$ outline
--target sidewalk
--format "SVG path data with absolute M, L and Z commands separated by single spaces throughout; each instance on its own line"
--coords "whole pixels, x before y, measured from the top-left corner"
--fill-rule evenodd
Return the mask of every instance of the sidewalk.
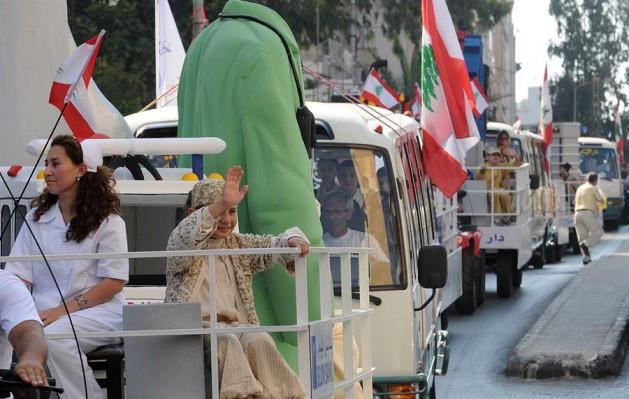
M 549 306 L 515 348 L 509 358 L 506 370 L 507 375 L 533 379 L 542 379 L 569 376 L 587 378 L 599 378 L 619 374 L 628 345 L 629 333 L 629 242 L 624 242 L 616 253 L 593 262 L 583 268 Z

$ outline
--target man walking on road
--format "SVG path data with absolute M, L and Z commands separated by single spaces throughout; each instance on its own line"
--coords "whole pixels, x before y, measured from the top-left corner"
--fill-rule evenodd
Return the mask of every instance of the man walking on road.
M 574 220 L 577 236 L 583 257 L 583 264 L 585 265 L 591 262 L 591 258 L 589 248 L 597 244 L 603 236 L 604 232 L 598 216 L 599 212 L 599 208 L 605 201 L 602 194 L 597 186 L 599 176 L 595 173 L 590 173 L 587 177 L 587 182 L 579 186 L 575 195 L 575 209 Z

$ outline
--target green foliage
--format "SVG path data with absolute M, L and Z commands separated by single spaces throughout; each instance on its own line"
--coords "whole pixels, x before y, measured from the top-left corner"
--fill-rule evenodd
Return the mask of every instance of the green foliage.
M 107 31 L 94 71 L 94 79 L 107 98 L 124 114 L 136 112 L 155 98 L 154 13 L 154 0 L 67 0 L 69 23 L 77 45 L 97 34 L 102 28 Z M 361 13 L 375 12 L 375 6 L 379 3 L 384 23 L 383 30 L 393 43 L 395 55 L 401 60 L 403 72 L 402 83 L 386 79 L 393 85 L 407 93 L 413 93 L 415 81 L 419 80 L 421 60 L 420 51 L 421 15 L 420 0 L 363 0 L 355 0 L 356 10 Z M 301 47 L 306 48 L 317 42 L 317 8 L 319 13 L 319 42 L 323 42 L 329 38 L 348 37 L 352 24 L 352 0 L 258 0 L 257 2 L 278 11 L 291 27 Z M 448 4 L 457 28 L 473 31 L 481 30 L 491 26 L 511 10 L 512 1 L 500 0 L 449 0 Z M 188 47 L 192 37 L 192 0 L 169 0 L 170 5 L 178 27 L 184 48 Z M 227 0 L 205 0 L 205 11 L 210 23 L 215 19 Z M 409 38 L 416 45 L 410 50 L 406 50 L 399 44 L 400 33 Z M 367 22 L 362 22 L 361 31 L 367 31 L 367 38 L 373 33 Z
M 625 0 L 550 0 L 550 13 L 556 18 L 560 39 L 549 47 L 550 54 L 562 58 L 564 73 L 553 82 L 556 93 L 553 106 L 554 119 L 560 121 L 573 120 L 574 85 L 577 86 L 576 106 L 577 112 L 576 119 L 589 128 L 591 133 L 601 135 L 609 128 L 617 95 L 627 82 L 617 78 L 622 72 L 623 65 L 629 61 L 629 49 L 627 27 L 629 23 L 629 3 Z M 597 78 L 601 102 L 593 103 Z M 624 65 L 624 74 L 629 78 L 629 69 Z
M 414 1 L 402 0 L 382 0 L 382 15 L 384 22 L 383 30 L 385 34 L 394 44 L 393 51 L 401 63 L 403 75 L 403 87 L 399 88 L 406 93 L 414 93 L 414 82 L 419 80 L 421 63 L 420 45 L 422 24 L 421 19 L 421 0 Z M 460 31 L 481 32 L 490 29 L 512 10 L 513 0 L 476 0 L 472 2 L 468 0 L 446 0 L 447 4 L 456 29 Z M 406 50 L 400 45 L 399 40 L 401 34 L 408 38 L 414 45 L 410 50 Z

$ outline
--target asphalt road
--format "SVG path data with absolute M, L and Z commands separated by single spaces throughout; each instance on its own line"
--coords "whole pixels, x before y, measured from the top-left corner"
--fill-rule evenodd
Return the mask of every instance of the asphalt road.
M 559 379 L 540 381 L 506 377 L 504 370 L 510 352 L 537 319 L 546 307 L 572 278 L 582 266 L 580 257 L 570 255 L 564 257 L 562 263 L 544 266 L 541 270 L 529 269 L 524 273 L 522 287 L 509 299 L 497 298 L 495 274 L 487 274 L 487 300 L 473 315 L 467 316 L 450 311 L 448 315 L 451 347 L 451 356 L 448 375 L 436 379 L 436 392 L 439 399 L 507 398 L 511 399 L 552 398 L 629 398 L 629 363 L 627 359 L 621 376 L 599 380 Z M 592 250 L 594 259 L 615 252 L 622 241 L 629 239 L 629 227 L 625 226 L 618 231 L 606 234 L 600 244 Z M 629 282 L 618 282 L 625 285 Z

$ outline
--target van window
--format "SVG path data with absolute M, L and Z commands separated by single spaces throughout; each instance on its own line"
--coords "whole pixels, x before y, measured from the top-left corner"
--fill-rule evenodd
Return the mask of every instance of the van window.
M 535 147 L 536 146 L 539 159 L 540 168 L 539 173 L 540 171 L 540 182 L 542 186 L 546 186 L 548 185 L 547 176 L 546 172 L 545 155 L 543 147 L 544 146 L 542 142 L 534 142 Z
M 168 138 L 177 137 L 177 125 L 171 126 L 158 124 L 154 126 L 148 126 L 142 129 L 140 133 L 137 134 L 137 138 Z M 152 155 L 147 157 L 156 168 L 174 168 L 178 167 L 178 157 L 171 155 Z
M 412 148 L 412 141 L 403 142 L 402 147 L 403 162 L 405 163 L 405 171 L 407 182 L 407 187 L 409 191 L 409 196 L 414 227 L 416 234 L 415 236 L 419 238 L 419 243 L 417 243 L 417 248 L 428 244 L 429 238 L 426 229 L 427 222 L 423 204 L 424 204 L 421 186 L 421 177 L 417 165 L 417 159 Z
M 424 227 L 428 238 L 428 245 L 436 238 L 436 226 L 435 221 L 436 217 L 434 211 L 434 200 L 432 190 L 432 185 L 427 175 L 424 173 L 422 155 L 419 142 L 417 137 L 412 138 L 412 147 L 414 151 L 414 158 L 416 159 L 417 167 L 419 174 L 421 191 L 423 200 L 422 203 L 422 210 L 425 216 L 426 223 Z
M 1 238 L 0 247 L 0 252 L 2 256 L 9 256 L 11 249 L 11 240 L 10 233 L 11 231 L 10 226 L 8 226 Z M 10 207 L 7 205 L 3 205 L 1 210 L 0 223 L 1 221 L 0 232 L 6 224 L 10 222 Z M 4 269 L 4 262 L 0 263 L 0 268 Z
M 324 234 L 323 239 L 327 247 L 371 247 L 369 256 L 370 270 L 370 285 L 374 290 L 397 289 L 406 283 L 406 277 L 401 264 L 398 217 L 396 206 L 395 184 L 388 159 L 383 151 L 365 148 L 350 148 L 346 146 L 324 146 L 315 149 L 314 163 L 315 167 L 313 184 L 316 197 L 321 205 L 321 221 Z M 336 287 L 340 284 L 340 265 L 338 257 L 331 257 L 332 275 Z M 352 281 L 357 284 L 357 257 L 352 262 Z
M 499 133 L 498 131 L 488 131 L 485 140 L 485 150 L 494 147 L 499 147 L 497 141 L 497 137 Z M 520 158 L 524 159 L 524 153 L 521 142 L 520 138 L 514 137 L 510 137 L 510 147 L 514 149 Z
M 582 174 L 586 174 L 591 172 L 598 173 L 599 177 L 605 179 L 617 179 L 618 176 L 616 151 L 610 148 L 599 148 L 582 146 L 580 149 L 580 169 Z
M 19 232 L 23 224 L 24 221 L 23 214 L 25 217 L 28 211 L 27 207 L 23 205 L 19 205 L 19 206 L 18 210 L 16 210 L 14 218 L 15 218 L 14 225 L 14 237 L 17 238 Z

